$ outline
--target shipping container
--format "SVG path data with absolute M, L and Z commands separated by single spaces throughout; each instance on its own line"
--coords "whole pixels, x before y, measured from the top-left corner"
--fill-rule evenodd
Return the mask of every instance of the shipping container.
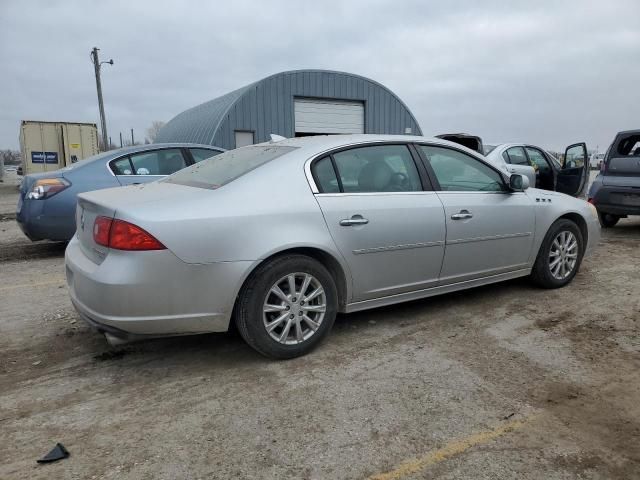
M 56 170 L 72 164 L 92 156 L 99 152 L 97 126 L 93 123 L 52 122 L 40 121 L 22 121 L 20 129 L 20 144 L 22 156 L 23 175 Z

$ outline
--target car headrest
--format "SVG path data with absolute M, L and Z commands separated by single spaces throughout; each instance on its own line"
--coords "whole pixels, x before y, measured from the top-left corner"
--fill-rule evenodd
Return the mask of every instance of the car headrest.
M 385 191 L 390 186 L 393 174 L 393 171 L 387 163 L 383 160 L 373 160 L 363 167 L 359 175 L 358 180 L 359 189 L 364 192 L 369 191 Z

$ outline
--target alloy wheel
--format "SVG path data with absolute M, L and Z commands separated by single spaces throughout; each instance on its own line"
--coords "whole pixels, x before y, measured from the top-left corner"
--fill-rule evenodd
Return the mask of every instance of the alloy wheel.
M 289 274 L 281 278 L 271 287 L 266 296 L 263 306 L 263 324 L 270 337 L 280 343 L 288 345 L 299 344 L 307 340 L 314 335 L 319 328 L 325 316 L 326 308 L 326 295 L 322 284 L 313 276 L 307 273 L 298 272 Z
M 578 241 L 575 235 L 570 231 L 564 230 L 557 235 L 551 245 L 548 262 L 550 272 L 553 277 L 558 280 L 565 280 L 574 270 L 577 262 L 578 254 Z

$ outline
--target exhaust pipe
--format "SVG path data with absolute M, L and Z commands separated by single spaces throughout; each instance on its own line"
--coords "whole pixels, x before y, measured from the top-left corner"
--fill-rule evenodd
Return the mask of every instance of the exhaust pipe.
M 105 338 L 110 346 L 115 347 L 128 344 L 132 342 L 126 338 L 120 337 L 118 337 L 106 332 L 104 332 L 104 334 Z

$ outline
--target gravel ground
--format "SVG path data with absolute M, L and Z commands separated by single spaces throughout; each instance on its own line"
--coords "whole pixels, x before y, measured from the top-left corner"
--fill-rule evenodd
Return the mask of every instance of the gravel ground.
M 602 243 L 569 287 L 551 291 L 536 289 L 523 279 L 439 297 L 340 317 L 326 343 L 307 357 L 281 362 L 263 359 L 232 333 L 146 341 L 114 349 L 81 322 L 69 303 L 63 274 L 63 245 L 27 242 L 12 220 L 0 221 L 0 429 L 3 441 L 0 457 L 0 479 L 103 478 L 165 479 L 192 478 L 415 479 L 419 478 L 622 479 L 640 478 L 640 219 L 630 219 L 603 233 Z M 72 457 L 54 464 L 38 465 L 34 462 L 58 442 L 65 444 Z

